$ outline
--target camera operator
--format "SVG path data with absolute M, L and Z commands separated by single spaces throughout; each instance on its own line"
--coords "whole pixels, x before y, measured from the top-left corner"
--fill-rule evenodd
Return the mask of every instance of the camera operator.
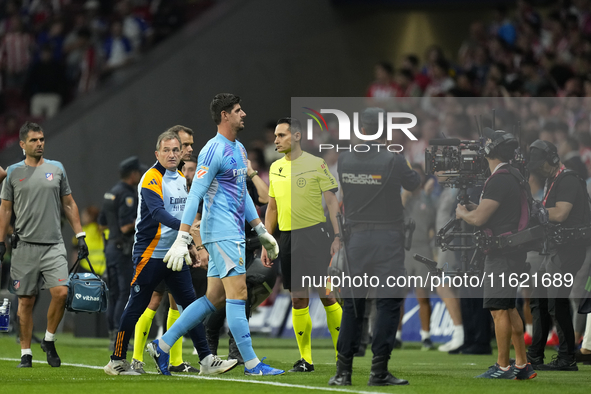
M 350 276 L 374 275 L 383 278 L 390 276 L 397 277 L 405 275 L 404 258 L 403 212 L 400 191 L 401 186 L 412 192 L 420 185 L 420 176 L 409 167 L 402 155 L 394 154 L 377 148 L 375 143 L 368 152 L 344 153 L 340 155 L 338 168 L 340 181 L 343 189 L 343 199 L 347 224 L 350 228 L 350 238 L 346 246 L 346 250 L 350 264 Z M 370 376 L 368 386 L 407 385 L 408 381 L 394 377 L 388 370 L 388 363 L 395 341 L 396 331 L 400 317 L 400 307 L 406 287 L 393 298 L 391 293 L 387 295 L 386 288 L 377 288 L 376 293 L 377 317 L 373 334 L 372 348 L 373 356 Z M 329 380 L 329 385 L 351 385 L 351 380 L 353 356 L 359 348 L 361 327 L 366 303 L 367 288 L 357 288 L 352 292 L 353 298 L 344 298 L 343 314 L 337 346 L 338 354 L 336 375 Z M 368 108 L 361 114 L 362 134 L 374 134 L 379 125 L 379 114 L 385 112 L 378 108 Z M 385 139 L 376 141 L 381 144 L 386 143 Z M 362 182 L 370 178 L 378 181 Z M 344 292 L 345 297 L 352 293 Z
M 575 358 L 576 343 L 569 303 L 570 287 L 535 288 L 531 304 L 533 319 L 533 335 L 532 344 L 528 351 L 528 359 L 536 370 L 567 371 L 578 371 Z M 544 197 L 542 201 L 548 212 L 550 223 L 560 224 L 561 228 L 576 229 L 589 224 L 591 220 L 587 193 L 584 182 L 575 171 L 567 170 L 560 160 L 556 146 L 547 141 L 537 140 L 530 145 L 530 158 L 528 169 L 545 180 Z M 584 262 L 586 254 L 586 248 L 584 241 L 568 240 L 564 243 L 554 246 L 542 264 L 541 270 L 553 275 L 558 274 L 562 276 L 569 273 L 575 276 Z M 558 355 L 549 364 L 543 364 L 546 340 L 551 322 L 550 316 L 556 324 L 560 340 Z
M 519 273 L 525 271 L 526 253 L 522 251 L 514 253 L 503 250 L 496 250 L 486 256 L 484 263 L 484 298 L 483 307 L 489 309 L 494 320 L 498 351 L 497 363 L 489 368 L 486 372 L 475 377 L 493 379 L 530 379 L 535 377 L 536 373 L 527 361 L 523 333 L 523 322 L 515 307 L 517 288 L 503 287 L 492 281 L 502 275 L 508 276 L 512 273 Z M 466 206 L 459 204 L 456 210 L 456 217 L 471 225 L 490 229 L 495 236 L 518 228 L 521 209 L 520 184 L 514 175 L 506 172 L 496 173 L 500 168 L 509 167 L 508 163 L 515 155 L 515 150 L 518 146 L 517 140 L 509 133 L 499 130 L 485 129 L 484 134 L 488 141 L 484 151 L 491 173 L 484 186 L 479 205 L 471 203 Z M 515 348 L 516 358 L 515 367 L 510 364 L 509 356 L 511 340 Z

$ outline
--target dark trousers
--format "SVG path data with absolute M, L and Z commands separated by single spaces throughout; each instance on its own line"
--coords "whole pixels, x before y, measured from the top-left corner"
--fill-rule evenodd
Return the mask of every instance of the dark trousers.
M 346 247 L 350 271 L 347 275 L 354 276 L 378 276 L 383 282 L 389 277 L 397 277 L 406 274 L 404 263 L 403 234 L 398 230 L 368 230 L 353 233 L 347 243 Z M 389 356 L 394 346 L 397 328 L 400 318 L 400 308 L 406 288 L 391 288 L 379 286 L 376 290 L 376 305 L 377 311 L 372 343 L 372 351 L 374 356 Z M 366 297 L 362 296 L 362 292 L 367 293 L 371 288 L 360 288 L 350 289 L 342 288 L 343 297 L 354 296 L 344 299 L 343 314 L 337 347 L 339 354 L 350 359 L 358 351 L 361 337 L 361 333 L 366 304 Z
M 177 304 L 184 309 L 197 299 L 192 284 L 191 276 L 188 265 L 184 265 L 182 271 L 173 271 L 167 268 L 162 259 L 149 259 L 142 267 L 141 263 L 136 265 L 136 272 L 132 286 L 129 301 L 122 315 L 115 343 L 115 350 L 112 357 L 116 359 L 125 359 L 129 341 L 138 320 L 148 306 L 155 287 L 164 279 Z M 200 324 L 190 330 L 189 334 L 201 360 L 211 353 L 207 344 L 204 325 Z
M 492 332 L 491 319 L 491 315 L 488 309 L 483 308 L 483 289 L 479 288 L 473 288 L 469 287 L 460 289 L 460 300 L 461 312 L 464 329 L 464 342 L 463 349 L 471 348 L 472 350 L 491 351 L 491 338 Z
M 389 356 L 394 347 L 395 338 L 398 325 L 400 318 L 400 307 L 403 301 L 403 298 L 381 298 L 376 300 L 377 314 L 375 324 L 373 331 L 372 352 L 374 356 Z M 366 299 L 359 298 L 355 299 L 348 298 L 344 300 L 343 313 L 337 346 L 338 354 L 348 358 L 352 357 L 358 351 L 361 340 L 361 333 L 366 304 Z
M 570 288 L 564 287 L 557 288 L 553 287 L 546 289 L 538 284 L 530 303 L 531 312 L 533 317 L 533 328 L 532 343 L 527 352 L 533 357 L 543 357 L 549 331 L 553 320 L 556 326 L 560 343 L 558 353 L 561 358 L 574 359 L 576 347 L 571 308 L 569 298 Z M 547 273 L 551 274 L 558 273 L 562 275 L 569 273 L 574 277 L 583 264 L 586 254 L 586 246 L 572 246 L 567 248 L 563 247 L 549 256 L 543 266 Z
M 532 298 L 530 302 L 530 307 L 533 319 L 532 345 L 529 347 L 528 352 L 532 357 L 544 357 L 544 352 L 548 336 L 554 319 L 560 343 L 559 348 L 559 355 L 566 357 L 570 357 L 574 356 L 575 350 L 574 346 L 575 342 L 574 331 L 572 324 L 572 317 L 570 309 L 570 302 L 568 298 L 548 299 L 549 298 Z M 545 294 L 538 294 L 542 297 Z M 567 346 L 571 343 L 572 347 Z
M 106 247 L 107 275 L 107 279 L 109 291 L 109 305 L 107 312 L 108 329 L 111 331 L 117 331 L 119 328 L 119 322 L 124 309 L 130 294 L 130 285 L 133 275 L 133 266 L 132 257 L 123 255 L 113 244 Z
M 466 298 L 462 297 L 460 301 L 462 318 L 464 329 L 464 343 L 463 348 L 476 348 L 480 350 L 487 351 L 491 350 L 491 315 L 488 309 L 483 308 L 483 298 Z

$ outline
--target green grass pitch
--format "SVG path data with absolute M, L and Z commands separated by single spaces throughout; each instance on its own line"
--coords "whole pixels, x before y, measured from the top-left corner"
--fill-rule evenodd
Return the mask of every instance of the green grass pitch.
M 579 365 L 579 372 L 541 372 L 536 379 L 528 381 L 497 381 L 474 379 L 475 375 L 482 373 L 495 362 L 496 356 L 453 356 L 436 351 L 423 352 L 417 344 L 406 343 L 402 350 L 393 350 L 390 369 L 395 376 L 408 379 L 411 385 L 400 387 L 367 387 L 371 361 L 371 353 L 354 361 L 353 387 L 329 387 L 326 382 L 335 372 L 334 352 L 330 340 L 313 340 L 313 354 L 316 371 L 309 374 L 290 374 L 274 377 L 247 377 L 243 375 L 243 368 L 239 367 L 225 374 L 214 377 L 204 377 L 176 374 L 172 377 L 156 375 L 153 363 L 146 353 L 144 358 L 148 374 L 141 376 L 107 376 L 101 368 L 109 361 L 108 341 L 104 339 L 80 339 L 66 334 L 58 336 L 57 348 L 63 363 L 60 368 L 52 368 L 45 362 L 45 355 L 38 344 L 32 346 L 34 363 L 32 369 L 16 369 L 21 351 L 13 336 L 0 334 L 0 393 L 22 393 L 99 394 L 116 393 L 137 394 L 160 393 L 185 393 L 194 392 L 216 394 L 244 394 L 248 393 L 269 394 L 313 393 L 332 391 L 349 393 L 354 392 L 434 393 L 479 393 L 509 394 L 514 393 L 588 393 L 591 385 L 591 366 Z M 255 337 L 252 342 L 259 358 L 267 357 L 267 362 L 274 367 L 289 369 L 299 356 L 295 340 Z M 198 365 L 198 357 L 191 354 L 190 345 L 185 341 L 184 360 Z M 227 340 L 222 340 L 219 353 L 227 354 Z M 555 352 L 549 348 L 546 355 L 548 361 Z

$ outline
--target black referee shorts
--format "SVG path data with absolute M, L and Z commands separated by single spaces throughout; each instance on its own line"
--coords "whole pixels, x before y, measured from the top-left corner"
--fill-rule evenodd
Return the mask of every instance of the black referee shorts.
M 303 276 L 312 276 L 323 277 L 327 275 L 327 271 L 331 258 L 330 248 L 333 241 L 332 231 L 329 230 L 327 223 L 320 223 L 313 226 L 297 230 L 281 232 L 279 243 L 282 274 L 284 288 L 291 291 L 303 289 L 302 282 Z

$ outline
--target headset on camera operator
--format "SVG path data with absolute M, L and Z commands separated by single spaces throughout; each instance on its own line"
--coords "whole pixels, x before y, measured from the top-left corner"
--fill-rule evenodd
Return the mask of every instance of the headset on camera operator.
M 515 307 L 516 287 L 501 286 L 499 275 L 507 277 L 511 274 L 523 272 L 525 268 L 526 252 L 520 250 L 508 253 L 500 248 L 486 255 L 484 263 L 484 298 L 483 307 L 489 309 L 493 317 L 498 347 L 498 356 L 497 363 L 484 373 L 476 377 L 494 379 L 531 379 L 537 375 L 527 361 L 523 333 L 523 323 Z M 456 210 L 456 217 L 471 225 L 488 228 L 495 236 L 518 228 L 521 214 L 521 185 L 517 178 L 511 171 L 509 163 L 515 156 L 518 142 L 511 134 L 500 130 L 484 129 L 484 135 L 487 141 L 484 151 L 491 173 L 485 183 L 479 204 L 470 203 L 465 206 L 459 204 Z M 509 354 L 512 340 L 515 348 L 516 358 L 515 366 L 510 365 Z
M 584 262 L 586 254 L 586 245 L 589 241 L 589 224 L 591 220 L 588 196 L 585 183 L 575 172 L 565 168 L 558 155 L 556 146 L 547 141 L 537 140 L 530 145 L 530 153 L 529 170 L 546 180 L 544 191 L 543 203 L 549 214 L 550 223 L 557 225 L 552 227 L 549 234 L 550 244 L 550 254 L 545 258 L 541 270 L 548 274 L 565 279 L 565 275 L 570 274 L 574 278 Z M 576 344 L 569 303 L 570 286 L 555 286 L 553 281 L 553 286 L 546 288 L 535 287 L 531 305 L 533 320 L 533 335 L 532 344 L 528 351 L 528 359 L 536 370 L 553 370 L 574 371 L 578 370 L 575 359 Z M 556 324 L 560 340 L 558 356 L 549 363 L 544 364 L 544 350 L 551 321 L 550 316 Z

